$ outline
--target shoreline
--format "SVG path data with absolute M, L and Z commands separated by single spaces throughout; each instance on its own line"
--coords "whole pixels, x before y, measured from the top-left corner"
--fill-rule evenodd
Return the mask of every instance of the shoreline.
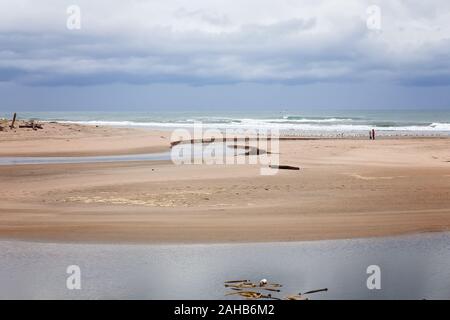
M 403 139 L 361 140 L 357 139 L 309 139 L 280 141 L 280 164 L 298 166 L 300 171 L 281 170 L 274 176 L 260 176 L 258 165 L 175 165 L 169 161 L 148 162 L 140 161 L 126 162 L 0 166 L 0 188 L 4 191 L 0 195 L 0 238 L 63 240 L 78 242 L 109 243 L 117 241 L 124 243 L 237 243 L 295 241 L 381 237 L 392 235 L 450 231 L 450 138 Z M 50 138 L 38 135 L 40 131 L 33 131 L 6 141 L 0 131 L 0 156 L 11 150 L 25 153 L 24 144 L 32 143 L 33 155 L 49 151 L 49 140 L 64 142 L 66 137 L 76 145 L 86 144 L 73 152 L 129 152 L 139 144 L 145 148 L 169 148 L 167 131 L 164 139 L 159 131 L 77 126 L 60 132 L 56 127 Z M 63 153 L 71 150 L 58 148 Z
M 74 124 L 68 124 L 53 122 L 43 123 L 43 129 L 35 130 L 28 128 L 18 128 L 26 120 L 18 120 L 16 123 L 16 129 L 10 129 L 0 132 L 0 157 L 18 157 L 89 156 L 122 155 L 163 152 L 170 150 L 170 132 L 166 131 L 128 128 L 121 128 L 93 126 L 89 126 Z
M 410 238 L 416 238 L 442 236 L 450 236 L 450 228 L 449 230 L 439 231 L 428 231 L 412 233 L 405 233 L 388 235 L 374 236 L 368 236 L 345 238 L 331 238 L 304 240 L 278 241 L 266 241 L 220 242 L 150 242 L 128 241 L 130 242 L 118 241 L 67 241 L 60 239 L 55 240 L 26 238 L 0 238 L 0 242 L 29 243 L 40 244 L 63 245 L 83 245 L 94 246 L 98 245 L 125 246 L 143 246 L 166 247 L 193 246 L 197 247 L 210 246 L 236 246 L 236 247 L 249 245 L 252 246 L 267 246 L 265 245 L 274 246 L 305 244 L 311 244 L 320 242 L 363 241 L 407 240 Z
M 132 155 L 155 153 L 170 151 L 172 144 L 170 140 L 173 128 L 166 128 L 162 129 L 142 127 L 125 127 L 91 125 L 51 121 L 39 121 L 43 126 L 42 130 L 23 129 L 18 127 L 29 120 L 16 120 L 16 129 L 5 128 L 5 131 L 0 131 L 0 157 L 72 157 L 95 156 Z M 343 135 L 337 134 L 315 134 L 309 135 L 305 133 L 287 134 L 281 134 L 279 141 L 313 140 L 330 141 L 348 140 L 363 141 L 369 140 L 367 135 L 348 132 Z M 382 133 L 377 136 L 377 140 L 440 140 L 450 139 L 450 135 L 445 135 L 424 131 L 420 133 L 414 132 L 406 135 L 399 132 L 386 135 Z

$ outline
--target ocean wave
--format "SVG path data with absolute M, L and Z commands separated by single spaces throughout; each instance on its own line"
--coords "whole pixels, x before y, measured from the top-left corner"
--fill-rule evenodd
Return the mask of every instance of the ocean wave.
M 272 119 L 269 121 L 274 122 L 285 122 L 290 123 L 288 122 L 297 123 L 295 122 L 304 123 L 321 123 L 342 122 L 348 122 L 362 120 L 359 118 L 335 117 L 310 117 L 290 116 L 285 116 L 281 119 Z
M 437 130 L 450 131 L 450 123 L 433 123 L 429 125 L 431 126 L 429 127 L 431 127 Z
M 273 122 L 272 119 L 231 119 L 226 121 L 206 122 L 199 122 L 198 119 L 188 119 L 184 121 L 171 121 L 166 122 L 158 121 L 147 122 L 127 121 L 105 121 L 101 120 L 81 121 L 61 121 L 67 123 L 90 125 L 128 127 L 168 128 L 192 128 L 195 123 L 201 123 L 203 128 L 234 129 L 265 129 L 276 128 L 280 130 L 317 131 L 330 131 L 337 132 L 360 131 L 367 131 L 373 129 L 380 131 L 425 131 L 450 132 L 450 123 L 432 123 L 409 125 L 403 125 L 400 123 L 359 123 L 355 124 L 341 123 L 299 123 Z

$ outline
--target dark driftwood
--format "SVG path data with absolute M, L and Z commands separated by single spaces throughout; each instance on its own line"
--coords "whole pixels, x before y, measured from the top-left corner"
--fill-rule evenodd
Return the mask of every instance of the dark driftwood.
M 22 125 L 19 125 L 19 128 L 32 128 L 33 130 L 42 129 L 43 129 L 42 125 L 32 120 L 32 121 L 27 122 Z
M 277 169 L 294 170 L 301 170 L 299 169 L 301 168 L 292 166 L 284 165 L 270 165 L 270 168 Z
M 13 129 L 15 124 L 17 114 L 16 116 L 16 113 L 14 113 L 11 125 L 10 126 L 11 129 Z
M 304 294 L 310 294 L 315 293 L 328 291 L 328 288 L 325 288 L 321 289 L 313 290 L 303 293 Z
M 238 283 L 245 282 L 243 283 L 247 282 L 250 282 L 250 280 L 229 280 L 224 282 L 225 283 Z

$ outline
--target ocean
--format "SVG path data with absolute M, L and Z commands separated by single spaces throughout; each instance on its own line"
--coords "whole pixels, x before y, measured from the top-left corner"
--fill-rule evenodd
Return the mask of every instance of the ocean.
M 18 112 L 19 119 L 35 119 L 43 121 L 58 121 L 91 125 L 105 125 L 121 127 L 134 127 L 160 129 L 191 128 L 194 123 L 202 123 L 204 128 L 230 129 L 259 129 L 278 128 L 282 134 L 287 135 L 337 136 L 344 135 L 367 135 L 368 130 L 375 129 L 379 135 L 390 136 L 450 136 L 450 110 L 318 110 L 299 112 L 259 111 L 245 112 L 191 111 L 137 112 Z M 11 118 L 11 114 L 7 114 L 3 112 L 0 117 Z

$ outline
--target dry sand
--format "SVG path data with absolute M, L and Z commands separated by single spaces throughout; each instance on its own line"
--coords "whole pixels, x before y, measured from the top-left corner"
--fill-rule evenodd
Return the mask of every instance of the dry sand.
M 0 237 L 42 241 L 188 243 L 273 241 L 287 241 L 363 237 L 450 230 L 450 138 L 430 139 L 347 140 L 281 141 L 281 164 L 300 166 L 300 171 L 281 171 L 275 176 L 261 176 L 258 165 L 175 165 L 168 161 L 114 163 L 0 166 Z M 46 124 L 43 130 L 33 131 L 0 132 L 0 156 L 118 154 L 168 149 L 170 133 L 144 130 L 87 127 L 75 125 Z
M 145 130 L 122 128 L 115 128 L 103 126 L 86 126 L 68 123 L 43 123 L 43 129 L 39 130 L 34 130 L 30 128 L 19 128 L 25 121 L 17 121 L 14 129 L 5 126 L 5 131 L 0 131 L 0 156 L 74 156 L 107 155 L 156 152 L 168 150 L 170 138 L 170 132 L 162 131 L 153 131 L 151 135 Z

